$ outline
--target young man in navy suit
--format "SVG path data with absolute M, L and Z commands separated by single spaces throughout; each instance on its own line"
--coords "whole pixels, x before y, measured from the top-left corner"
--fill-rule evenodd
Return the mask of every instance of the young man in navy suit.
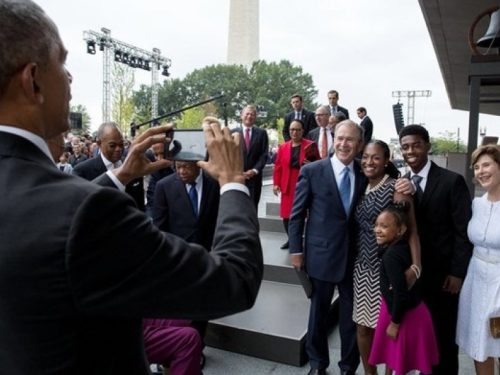
M 358 200 L 363 193 L 367 183 L 358 163 L 354 159 L 363 146 L 363 128 L 348 119 L 337 125 L 334 141 L 334 156 L 306 165 L 301 168 L 294 199 L 289 226 L 290 259 L 294 267 L 298 269 L 305 268 L 313 286 L 306 346 L 311 368 L 308 374 L 325 374 L 329 363 L 327 318 L 335 288 L 338 287 L 340 298 L 340 317 L 341 357 L 339 365 L 342 374 L 354 375 L 360 361 L 356 338 L 356 324 L 352 321 L 353 301 L 353 267 L 355 255 L 355 240 L 353 216 Z M 305 240 L 302 239 L 305 226 Z M 306 222 L 306 212 L 309 216 Z
M 349 119 L 349 113 L 347 109 L 338 105 L 339 93 L 335 90 L 330 90 L 328 93 L 328 99 L 329 103 L 330 113 L 332 115 L 336 112 L 343 112 L 347 119 Z
M 282 133 L 285 142 L 291 139 L 289 132 L 291 122 L 295 119 L 299 119 L 303 122 L 304 126 L 304 132 L 303 137 L 305 137 L 310 131 L 314 129 L 318 126 L 314 117 L 314 113 L 303 108 L 303 100 L 302 96 L 298 94 L 294 94 L 291 98 L 291 103 L 293 110 L 287 114 L 284 119 L 284 125 Z

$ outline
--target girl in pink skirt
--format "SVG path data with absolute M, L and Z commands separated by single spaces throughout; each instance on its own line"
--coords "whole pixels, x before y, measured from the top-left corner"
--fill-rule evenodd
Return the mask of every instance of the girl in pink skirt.
M 404 202 L 387 208 L 378 217 L 375 224 L 374 231 L 378 245 L 389 245 L 382 257 L 380 280 L 380 284 L 382 296 L 381 308 L 369 361 L 370 365 L 386 364 L 386 375 L 393 373 L 397 375 L 404 375 L 418 369 L 422 374 L 431 374 L 433 365 L 438 364 L 438 351 L 431 316 L 425 304 L 420 300 L 418 282 L 408 291 L 405 271 L 411 267 L 418 275 L 420 270 L 412 265 L 410 248 L 404 236 L 407 230 L 405 213 L 409 208 Z

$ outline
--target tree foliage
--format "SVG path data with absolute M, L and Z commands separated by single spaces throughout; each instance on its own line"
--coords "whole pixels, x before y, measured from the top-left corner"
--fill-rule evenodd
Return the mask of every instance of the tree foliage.
M 239 121 L 238 109 L 248 104 L 264 106 L 264 110 L 257 120 L 257 125 L 276 128 L 278 118 L 282 118 L 290 109 L 290 95 L 297 93 L 303 96 L 304 106 L 310 109 L 315 109 L 316 105 L 313 101 L 317 94 L 311 75 L 303 72 L 303 68 L 295 66 L 287 60 L 283 60 L 278 63 L 262 61 L 253 62 L 251 69 L 238 65 L 231 65 L 219 64 L 197 69 L 190 73 L 183 79 L 174 79 L 165 81 L 159 89 L 158 113 L 160 116 L 193 104 L 216 96 L 223 93 L 224 98 L 202 107 L 204 115 L 215 115 L 223 119 L 226 109 L 228 118 L 234 121 Z M 150 88 L 143 84 L 140 89 L 132 94 L 138 123 L 150 119 L 151 97 Z M 179 119 L 182 115 L 172 116 L 170 121 Z
M 124 64 L 114 62 L 112 71 L 113 79 L 112 78 L 111 97 L 112 106 L 111 111 L 111 119 L 118 124 L 124 134 L 128 134 L 130 130 L 130 125 L 134 116 L 134 112 L 133 89 L 135 81 L 133 69 Z
M 438 133 L 441 137 L 431 137 L 431 150 L 434 155 L 446 155 L 451 152 L 456 153 L 456 152 L 463 153 L 467 153 L 467 146 L 461 139 L 457 139 L 457 133 L 448 131 Z
M 199 129 L 201 126 L 204 116 L 205 118 L 205 113 L 204 109 L 200 107 L 196 107 L 185 111 L 182 115 L 181 119 L 175 122 L 175 127 L 179 129 Z

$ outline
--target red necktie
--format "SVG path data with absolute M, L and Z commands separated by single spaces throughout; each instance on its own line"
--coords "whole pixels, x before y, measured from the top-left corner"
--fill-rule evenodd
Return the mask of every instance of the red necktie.
M 323 129 L 322 132 L 322 142 L 321 153 L 321 157 L 322 159 L 326 157 L 327 157 L 328 143 L 326 132 L 326 129 Z
M 246 149 L 248 150 L 250 145 L 250 130 L 248 127 L 245 132 L 245 137 L 244 137 Z

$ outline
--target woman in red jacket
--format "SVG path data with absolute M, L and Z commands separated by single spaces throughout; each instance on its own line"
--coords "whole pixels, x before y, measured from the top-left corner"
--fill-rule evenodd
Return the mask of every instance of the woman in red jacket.
M 273 191 L 275 195 L 281 194 L 281 199 L 280 216 L 283 220 L 285 229 L 288 235 L 288 226 L 295 190 L 300 168 L 303 164 L 320 159 L 318 149 L 315 143 L 309 140 L 303 139 L 304 125 L 301 120 L 296 119 L 292 122 L 289 129 L 291 140 L 280 145 L 278 150 L 273 173 Z M 280 247 L 282 249 L 288 249 L 289 245 L 288 241 Z

